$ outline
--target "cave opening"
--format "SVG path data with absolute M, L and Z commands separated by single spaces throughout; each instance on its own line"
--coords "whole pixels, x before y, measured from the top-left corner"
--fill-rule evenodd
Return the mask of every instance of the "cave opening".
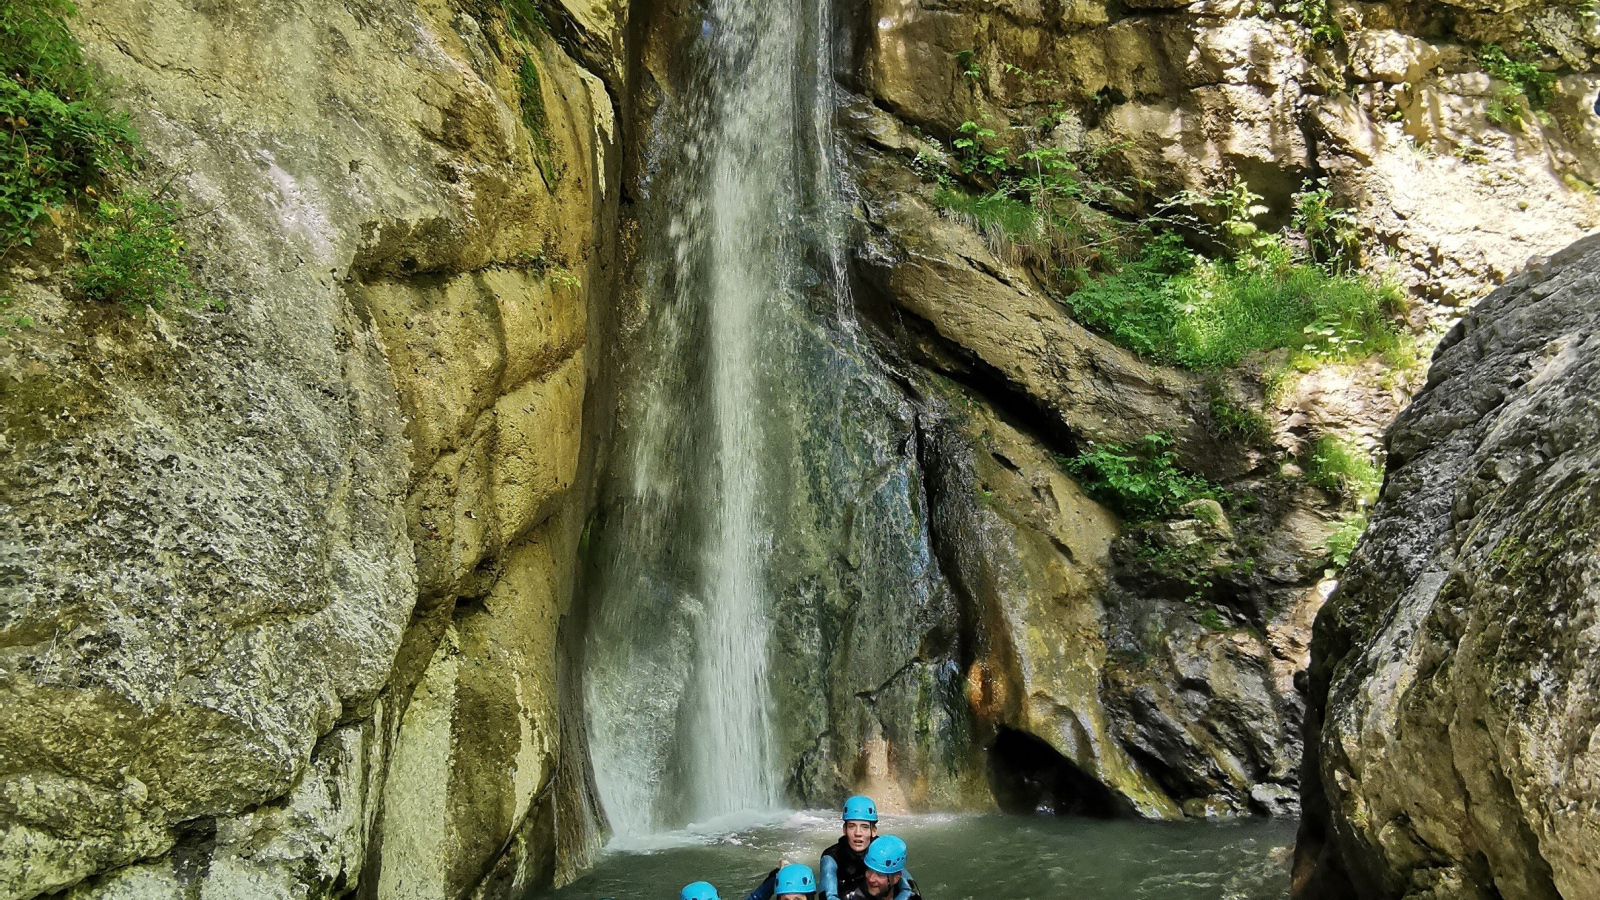
M 1003 811 L 1012 814 L 1068 815 L 1105 819 L 1132 816 L 1134 812 L 1129 802 L 1086 772 L 1040 737 L 1017 729 L 1002 726 L 987 752 L 986 772 L 995 801 Z

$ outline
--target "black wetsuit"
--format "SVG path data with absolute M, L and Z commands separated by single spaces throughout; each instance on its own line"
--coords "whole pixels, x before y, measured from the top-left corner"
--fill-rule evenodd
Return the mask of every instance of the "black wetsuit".
M 836 895 L 827 894 L 828 882 L 825 875 L 821 880 L 818 900 L 845 900 L 849 897 L 868 898 L 865 881 L 867 870 L 864 860 L 864 855 L 853 850 L 845 837 L 841 837 L 836 843 L 825 850 L 822 855 L 824 860 L 832 860 L 836 868 Z M 909 900 L 915 888 L 909 887 L 912 883 L 908 873 L 903 873 L 900 885 L 895 888 L 885 900 Z

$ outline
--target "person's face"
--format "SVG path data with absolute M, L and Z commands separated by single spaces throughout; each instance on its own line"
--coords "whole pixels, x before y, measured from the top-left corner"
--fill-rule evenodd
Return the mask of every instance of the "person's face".
M 810 895 L 795 893 L 776 895 L 775 900 L 811 900 Z
M 844 835 L 850 848 L 857 853 L 864 853 L 877 834 L 876 826 L 872 823 L 854 820 L 844 822 Z
M 897 885 L 901 876 L 897 873 L 893 875 L 885 875 L 869 868 L 866 873 L 866 884 L 869 894 L 875 898 L 888 896 L 891 889 Z

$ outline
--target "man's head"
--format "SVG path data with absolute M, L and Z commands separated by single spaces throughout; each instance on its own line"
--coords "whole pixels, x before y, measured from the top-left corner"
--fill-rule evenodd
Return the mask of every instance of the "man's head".
M 858 795 L 850 798 L 845 802 L 842 815 L 844 830 L 844 836 L 850 848 L 857 853 L 865 853 L 872 840 L 877 837 L 877 828 L 878 816 L 875 803 L 869 797 Z
M 680 900 L 719 900 L 718 894 L 712 885 L 701 880 L 685 886 L 680 893 Z
M 899 883 L 906 863 L 907 849 L 905 842 L 894 835 L 885 835 L 872 841 L 863 857 L 866 867 L 866 885 L 868 894 L 875 898 L 887 897 Z
M 776 875 L 775 892 L 774 900 L 813 900 L 817 887 L 815 877 L 810 867 L 803 864 L 789 864 L 780 868 Z
M 874 898 L 884 898 L 889 897 L 898 885 L 901 878 L 900 874 L 887 875 L 869 869 L 865 876 L 865 884 L 869 895 Z

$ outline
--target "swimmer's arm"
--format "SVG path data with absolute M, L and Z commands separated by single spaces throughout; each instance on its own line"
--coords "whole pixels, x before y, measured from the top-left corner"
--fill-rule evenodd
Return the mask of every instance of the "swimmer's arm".
M 745 900 L 770 900 L 774 896 L 776 883 L 776 869 L 767 878 L 762 881 L 760 885 L 745 898 Z

